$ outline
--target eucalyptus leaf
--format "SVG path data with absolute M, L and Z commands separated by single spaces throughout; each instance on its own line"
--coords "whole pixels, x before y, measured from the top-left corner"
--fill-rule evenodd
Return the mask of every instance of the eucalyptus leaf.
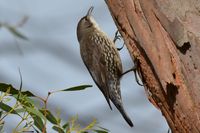
M 53 126 L 52 128 L 59 133 L 65 133 L 62 128 L 61 128 L 57 126 Z
M 93 130 L 97 133 L 108 133 L 108 131 L 102 130 Z
M 109 130 L 100 126 L 97 127 L 105 131 L 110 132 Z
M 65 129 L 69 128 L 69 123 L 67 123 L 69 122 L 65 123 L 62 127 Z
M 9 94 L 15 95 L 13 94 L 18 94 L 20 91 L 16 89 L 11 85 L 10 84 L 0 83 L 0 91 L 3 92 L 7 92 L 8 89 L 10 89 Z M 31 97 L 32 97 L 36 96 L 29 91 L 22 91 L 21 94 Z
M 13 108 L 6 104 L 2 102 L 0 102 L 0 108 L 6 112 L 9 112 L 13 114 L 18 114 Z
M 14 94 L 13 97 L 17 99 L 16 100 L 20 102 L 20 103 L 26 107 L 28 107 L 33 108 L 34 106 L 34 101 L 25 95 L 21 95 L 19 98 L 17 94 Z
M 14 110 L 18 113 L 22 113 L 27 111 L 23 108 L 21 108 Z
M 32 117 L 34 121 L 34 125 L 42 132 L 44 128 L 44 124 L 41 118 L 34 114 L 31 114 Z
M 29 107 L 25 107 L 29 113 L 33 114 L 43 119 L 45 119 L 45 117 L 41 112 L 34 108 Z
M 0 119 L 3 113 L 3 111 L 0 111 Z
M 77 86 L 66 89 L 60 90 L 63 91 L 78 91 L 83 90 L 87 88 L 92 87 L 92 85 L 80 85 L 82 86 Z
M 48 120 L 53 124 L 57 124 L 58 123 L 56 119 L 50 111 L 48 110 L 40 109 L 42 110 L 38 110 L 45 116 L 45 110 L 46 112 L 46 116 L 47 120 Z
M 0 133 L 4 133 L 4 130 L 3 132 L 4 129 L 3 130 L 4 127 L 4 122 L 0 123 Z
M 15 36 L 19 38 L 24 40 L 28 40 L 28 38 L 20 32 L 16 29 L 18 28 L 12 26 L 6 25 L 5 27 Z

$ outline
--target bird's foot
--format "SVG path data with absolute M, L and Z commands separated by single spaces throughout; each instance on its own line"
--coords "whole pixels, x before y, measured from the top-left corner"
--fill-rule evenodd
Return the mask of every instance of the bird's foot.
M 122 75 L 123 76 L 128 73 L 132 71 L 134 72 L 135 78 L 136 81 L 138 85 L 142 86 L 144 85 L 140 83 L 139 80 L 138 76 L 137 71 L 139 67 L 138 64 L 138 60 L 135 60 L 134 63 L 135 63 L 133 67 L 133 68 L 130 69 L 124 72 Z
M 121 40 L 122 36 L 118 34 L 120 33 L 119 32 L 118 29 L 115 33 L 115 36 L 113 41 L 114 43 L 118 40 Z M 123 46 L 119 48 L 117 48 L 117 49 L 119 52 L 122 48 L 123 50 L 124 44 L 123 42 Z

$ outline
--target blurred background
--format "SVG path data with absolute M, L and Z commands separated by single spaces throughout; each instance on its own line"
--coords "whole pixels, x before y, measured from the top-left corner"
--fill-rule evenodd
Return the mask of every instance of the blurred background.
M 20 68 L 23 78 L 23 89 L 32 91 L 33 93 L 42 97 L 46 97 L 49 91 L 63 89 L 77 85 L 90 84 L 94 86 L 83 91 L 73 92 L 63 92 L 51 96 L 48 103 L 48 109 L 55 111 L 60 110 L 62 119 L 67 121 L 70 116 L 74 116 L 78 114 L 79 120 L 82 124 L 91 122 L 93 118 L 96 118 L 101 126 L 109 129 L 111 133 L 118 133 L 123 131 L 123 133 L 165 133 L 169 129 L 163 116 L 147 99 L 143 87 L 137 85 L 132 72 L 124 76 L 121 81 L 121 88 L 124 106 L 135 126 L 134 128 L 130 128 L 119 113 L 115 108 L 111 111 L 102 94 L 94 83 L 80 57 L 79 46 L 76 35 L 76 29 L 79 19 L 85 15 L 90 6 L 94 6 L 93 16 L 99 24 L 102 29 L 113 39 L 116 31 L 116 27 L 105 3 L 103 0 L 96 1 L 90 0 L 85 1 L 81 0 L 72 1 L 68 0 L 51 0 L 36 0 L 32 1 L 28 0 L 0 0 L 0 22 L 8 23 L 15 26 L 24 16 L 28 16 L 28 20 L 23 26 L 19 28 L 20 32 L 27 36 L 29 40 L 24 40 L 14 37 L 9 31 L 4 28 L 0 28 L 0 82 L 11 83 L 14 87 L 19 88 L 20 82 L 18 68 Z M 124 71 L 125 70 L 129 69 L 134 65 L 128 53 L 126 47 L 120 51 Z M 18 122 L 9 116 L 6 120 L 5 129 L 6 132 L 11 132 Z M 118 42 L 118 48 L 122 45 L 123 42 Z M 49 127 L 48 132 L 54 132 Z

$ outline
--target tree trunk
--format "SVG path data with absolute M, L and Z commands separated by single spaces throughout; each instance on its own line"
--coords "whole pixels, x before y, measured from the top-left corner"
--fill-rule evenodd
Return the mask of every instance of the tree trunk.
M 166 119 L 173 133 L 200 133 L 200 55 L 200 0 L 105 0 L 108 6 L 112 16 L 122 36 L 133 60 L 138 60 L 138 71 L 141 78 L 150 101 L 158 108 L 159 108 Z

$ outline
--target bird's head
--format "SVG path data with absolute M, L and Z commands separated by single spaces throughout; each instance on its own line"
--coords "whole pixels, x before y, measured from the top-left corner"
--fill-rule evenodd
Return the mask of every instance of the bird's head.
M 80 19 L 80 20 L 77 27 L 77 31 L 78 39 L 80 39 L 80 37 L 88 33 L 93 31 L 94 30 L 99 28 L 98 24 L 96 22 L 92 16 L 92 12 L 94 8 L 93 6 L 91 7 L 90 7 L 86 15 Z

